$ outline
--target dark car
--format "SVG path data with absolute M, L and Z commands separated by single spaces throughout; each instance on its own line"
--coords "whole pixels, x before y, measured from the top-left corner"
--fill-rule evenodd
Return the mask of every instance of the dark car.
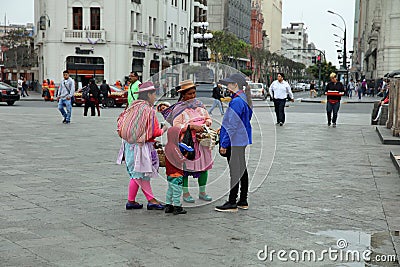
M 120 107 L 128 102 L 128 98 L 127 94 L 129 92 L 112 85 L 110 85 L 111 93 L 108 97 L 106 103 L 107 107 L 113 107 L 115 106 Z M 74 94 L 74 104 L 79 107 L 79 106 L 83 105 L 85 101 L 86 100 L 82 99 L 82 89 L 77 91 Z
M 0 83 L 0 102 L 7 102 L 7 104 L 11 106 L 12 105 L 17 101 L 20 100 L 20 97 L 18 89 L 11 86 L 5 83 L 1 82 Z

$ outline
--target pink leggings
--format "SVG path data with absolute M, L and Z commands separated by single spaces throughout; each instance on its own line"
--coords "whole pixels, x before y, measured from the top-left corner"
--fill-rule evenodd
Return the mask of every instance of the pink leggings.
M 132 201 L 131 202 L 135 201 L 138 192 L 139 186 L 140 186 L 145 196 L 148 201 L 152 200 L 154 198 L 151 186 L 149 180 L 142 180 L 141 178 L 139 179 L 130 179 L 130 181 L 128 191 L 128 201 Z

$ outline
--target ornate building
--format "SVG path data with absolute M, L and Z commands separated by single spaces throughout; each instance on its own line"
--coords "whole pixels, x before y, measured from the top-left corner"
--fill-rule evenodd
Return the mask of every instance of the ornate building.
M 69 70 L 72 77 L 78 82 L 86 83 L 93 78 L 98 82 L 104 79 L 111 83 L 117 80 L 123 81 L 130 71 L 137 71 L 142 80 L 146 80 L 156 73 L 171 65 L 187 61 L 190 52 L 192 61 L 197 57 L 192 55 L 200 45 L 193 40 L 193 33 L 198 32 L 196 22 L 206 20 L 207 0 L 170 0 L 166 1 L 152 0 L 120 0 L 116 1 L 98 0 L 66 0 L 62 1 L 46 0 L 35 0 L 35 24 L 37 24 L 35 35 L 35 45 L 38 51 L 39 71 L 39 79 L 52 79 L 56 81 L 60 80 L 64 69 Z
M 377 79 L 392 71 L 400 69 L 400 0 L 356 0 L 354 32 L 354 49 L 351 72 L 357 78 Z

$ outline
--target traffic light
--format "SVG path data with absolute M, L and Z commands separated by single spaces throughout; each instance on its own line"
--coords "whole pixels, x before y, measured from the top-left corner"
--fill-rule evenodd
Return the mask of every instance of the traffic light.
M 317 58 L 317 63 L 320 64 L 321 62 L 321 55 L 318 55 Z
M 39 29 L 42 30 L 46 30 L 46 18 L 45 16 L 41 16 L 39 22 Z
M 313 56 L 312 59 L 312 64 L 316 64 L 316 56 Z

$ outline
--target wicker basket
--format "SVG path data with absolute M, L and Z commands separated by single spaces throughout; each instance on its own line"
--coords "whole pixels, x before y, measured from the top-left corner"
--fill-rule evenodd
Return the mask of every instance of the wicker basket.
M 164 151 L 161 147 L 161 149 L 157 149 L 157 152 L 159 160 L 159 167 L 165 167 L 166 165 L 166 156 Z

